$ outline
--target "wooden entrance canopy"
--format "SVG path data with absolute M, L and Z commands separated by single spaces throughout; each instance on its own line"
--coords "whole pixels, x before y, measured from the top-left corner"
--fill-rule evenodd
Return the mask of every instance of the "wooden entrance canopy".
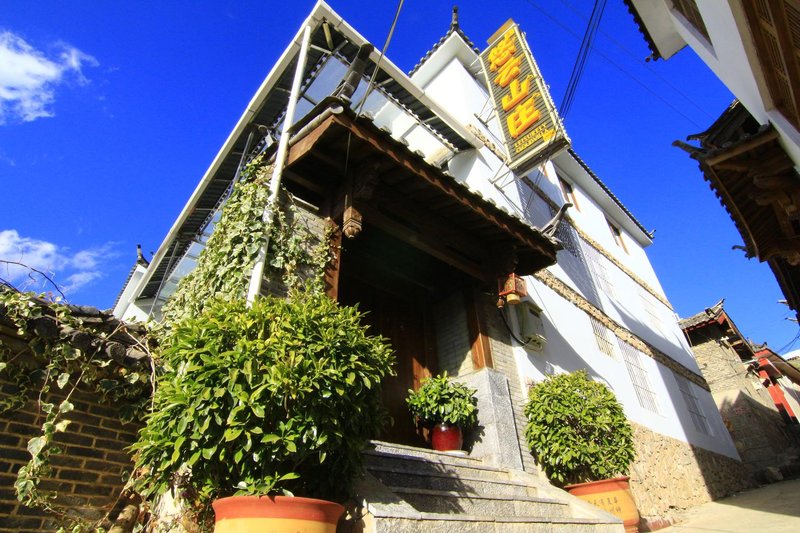
M 291 142 L 284 176 L 288 187 L 300 191 L 342 227 L 347 237 L 356 237 L 364 221 L 376 225 L 384 231 L 477 279 L 494 282 L 498 276 L 512 272 L 522 275 L 530 274 L 555 263 L 559 243 L 526 222 L 497 206 L 429 163 L 391 136 L 390 132 L 378 128 L 370 118 L 356 115 L 352 110 L 331 101 L 329 106 L 314 118 L 301 121 Z

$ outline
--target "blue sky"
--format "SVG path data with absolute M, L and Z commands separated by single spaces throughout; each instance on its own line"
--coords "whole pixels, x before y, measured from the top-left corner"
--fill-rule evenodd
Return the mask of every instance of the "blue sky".
M 44 1 L 5 1 L 0 16 L 0 185 L 4 194 L 0 216 L 0 258 L 28 263 L 50 273 L 66 290 L 71 302 L 110 308 L 135 258 L 135 245 L 141 243 L 147 255 L 155 250 L 256 89 L 312 7 L 313 1 L 148 2 Z M 793 341 L 799 326 L 785 319 L 793 314 L 776 302 L 783 297 L 767 265 L 748 260 L 731 246 L 742 242 L 730 219 L 702 178 L 696 163 L 670 143 L 707 128 L 732 100 L 732 96 L 688 48 L 666 62 L 644 62 L 648 49 L 621 0 L 610 0 L 580 85 L 565 124 L 576 150 L 647 228 L 656 229 L 655 241 L 648 254 L 678 315 L 689 316 L 725 298 L 728 311 L 745 334 L 778 350 Z M 510 16 L 521 25 L 557 104 L 561 101 L 593 2 L 586 0 L 499 0 L 490 2 L 459 1 L 461 26 L 479 47 Z M 453 2 L 407 0 L 387 55 L 407 72 L 448 29 Z M 332 7 L 376 45 L 382 46 L 396 8 L 395 2 L 331 1 Z M 3 266 L 0 276 L 26 286 L 22 272 Z

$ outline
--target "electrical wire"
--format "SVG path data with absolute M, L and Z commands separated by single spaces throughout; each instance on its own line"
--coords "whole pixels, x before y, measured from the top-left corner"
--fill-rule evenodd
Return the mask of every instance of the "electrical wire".
M 700 130 L 705 129 L 705 126 L 699 124 L 699 123 L 676 107 L 670 102 L 652 89 L 646 84 L 614 61 L 600 50 L 593 50 L 611 65 L 640 86 L 658 100 L 670 109 L 688 121 Z M 549 19 L 557 26 L 576 39 L 581 39 L 573 30 L 551 15 L 532 0 L 526 0 L 530 5 Z
M 659 79 L 662 83 L 681 96 L 696 109 L 705 115 L 710 119 L 716 119 L 709 111 L 698 104 L 689 96 L 667 78 L 663 76 L 655 69 L 651 67 L 648 61 L 644 61 L 611 35 L 601 29 L 597 31 L 609 41 L 638 63 L 645 68 L 653 75 Z M 559 1 L 578 16 L 585 20 L 585 16 L 567 0 L 561 0 Z
M 404 2 L 404 0 L 399 0 L 395 15 L 383 47 L 380 53 L 373 72 L 368 83 L 364 94 L 361 100 L 361 103 L 357 112 L 357 116 L 361 114 L 366 103 L 369 95 L 372 89 L 383 58 L 391 40 Z M 352 132 L 348 131 L 348 134 L 345 153 L 344 172 L 346 178 L 348 170 L 350 151 L 351 146 Z
M 569 112 L 585 68 L 586 63 L 590 52 L 606 5 L 607 0 L 596 0 L 582 40 L 562 102 L 560 112 L 562 118 L 565 118 Z
M 371 77 L 369 81 L 360 105 L 357 114 L 361 113 L 371 91 L 382 61 L 391 40 L 405 0 L 399 0 L 395 15 L 386 39 Z

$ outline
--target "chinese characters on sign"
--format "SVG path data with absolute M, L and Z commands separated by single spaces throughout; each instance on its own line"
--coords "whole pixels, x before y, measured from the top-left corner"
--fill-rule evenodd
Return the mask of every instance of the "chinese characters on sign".
M 503 132 L 511 170 L 524 172 L 567 147 L 570 142 L 563 127 L 526 42 L 517 25 L 510 20 L 490 40 L 490 45 L 480 56 L 490 91 Z

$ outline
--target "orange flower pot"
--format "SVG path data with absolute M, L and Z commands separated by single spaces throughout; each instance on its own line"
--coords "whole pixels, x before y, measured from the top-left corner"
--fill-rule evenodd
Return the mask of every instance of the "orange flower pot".
M 571 494 L 600 508 L 622 519 L 626 532 L 633 533 L 638 533 L 639 514 L 628 483 L 630 477 L 621 477 L 604 480 L 570 485 L 565 487 Z
M 234 496 L 216 500 L 212 504 L 215 514 L 215 533 L 252 533 L 259 532 L 282 533 L 335 533 L 338 520 L 344 511 L 344 507 L 336 503 L 310 498 L 278 496 Z

